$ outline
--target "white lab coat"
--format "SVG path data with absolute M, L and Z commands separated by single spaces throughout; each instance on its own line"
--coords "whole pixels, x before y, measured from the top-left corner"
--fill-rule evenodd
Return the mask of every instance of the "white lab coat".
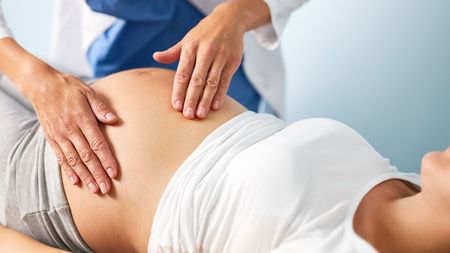
M 0 4 L 0 39 L 7 37 L 11 37 L 12 35 L 11 31 L 10 30 L 6 24 L 6 23 L 3 12 L 2 7 Z M 1 0 L 0 3 L 1 5 Z
M 291 13 L 308 0 L 265 0 L 270 9 L 272 22 L 245 35 L 244 42 L 244 69 L 250 81 L 280 116 L 284 115 L 284 68 L 279 45 L 279 41 Z M 90 44 L 114 22 L 116 18 L 102 14 L 92 12 L 83 0 L 55 0 L 53 23 L 53 30 L 50 49 L 50 62 L 54 63 L 62 70 L 81 77 L 92 78 L 92 71 L 87 61 L 86 54 Z M 206 15 L 224 0 L 188 0 Z M 0 38 L 11 35 L 3 18 L 2 10 L 0 5 Z

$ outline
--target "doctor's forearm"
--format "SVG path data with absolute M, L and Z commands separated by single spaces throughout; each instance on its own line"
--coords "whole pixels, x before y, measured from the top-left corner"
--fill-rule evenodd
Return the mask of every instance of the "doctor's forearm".
M 255 29 L 268 23 L 271 21 L 270 10 L 268 5 L 262 0 L 229 0 L 217 6 L 215 10 L 220 11 L 224 11 L 229 12 L 234 14 L 233 17 L 239 21 L 244 31 L 249 31 Z
M 15 83 L 22 94 L 27 95 L 30 91 L 30 78 L 33 78 L 33 73 L 35 73 L 39 70 L 40 71 L 45 71 L 52 72 L 52 68 L 36 57 L 29 53 L 18 44 L 14 39 L 10 38 L 0 39 L 0 59 L 2 59 L 0 62 L 0 71 L 6 75 Z

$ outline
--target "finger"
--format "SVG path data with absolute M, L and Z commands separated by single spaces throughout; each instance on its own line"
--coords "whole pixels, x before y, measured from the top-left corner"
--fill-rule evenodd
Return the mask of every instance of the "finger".
M 217 91 L 219 85 L 220 79 L 225 63 L 225 62 L 220 60 L 216 60 L 213 64 L 210 71 L 209 71 L 204 90 L 196 113 L 197 117 L 202 119 L 206 118 L 210 108 L 211 108 L 212 101 Z
M 90 148 L 98 158 L 102 166 L 103 174 L 105 170 L 110 178 L 115 178 L 118 173 L 118 167 L 115 159 L 105 138 L 104 137 L 102 132 L 96 123 L 94 118 L 90 119 L 92 120 L 87 120 L 84 125 L 80 127 L 81 130 L 87 141 Z M 96 174 L 101 172 L 95 171 Z
M 99 121 L 106 124 L 113 124 L 117 122 L 118 118 L 113 112 L 113 110 L 100 99 L 93 90 L 88 90 L 85 95 L 89 103 L 94 114 Z
M 59 142 L 59 145 L 64 154 L 64 156 L 69 166 L 75 171 L 82 181 L 82 182 L 88 186 L 89 190 L 93 193 L 98 193 L 98 186 L 95 181 L 95 180 L 89 171 L 78 156 L 78 153 L 69 140 L 64 139 Z
M 195 62 L 195 48 L 192 46 L 185 46 L 182 50 L 178 67 L 175 76 L 172 94 L 172 104 L 175 110 L 182 111 L 183 107 L 183 104 L 185 100 L 186 90 L 189 83 L 194 66 Z
M 61 168 L 69 179 L 70 181 L 73 185 L 77 185 L 79 182 L 79 178 L 78 176 L 73 169 L 69 166 L 61 149 L 54 141 L 48 141 L 48 142 L 52 148 L 55 153 L 57 160 L 58 164 L 62 167 Z
M 222 106 L 225 100 L 231 81 L 233 75 L 237 69 L 237 68 L 233 67 L 232 68 L 230 64 L 226 64 L 221 75 L 219 86 L 212 102 L 212 104 L 211 108 L 214 110 L 219 110 Z
M 203 52 L 199 51 L 197 55 L 197 58 L 192 76 L 188 86 L 187 91 L 183 112 L 184 116 L 189 119 L 193 119 L 195 117 L 195 113 L 197 109 L 197 105 L 201 96 L 201 94 L 204 88 L 209 69 L 210 69 L 213 58 L 209 55 Z
M 154 60 L 157 62 L 164 64 L 169 64 L 174 62 L 178 60 L 180 57 L 182 46 L 181 42 L 178 42 L 177 44 L 166 50 L 162 51 L 155 52 L 153 55 Z
M 78 132 L 72 135 L 70 140 L 71 140 L 75 148 L 76 149 L 81 160 L 86 166 L 95 180 L 97 184 L 100 188 L 101 193 L 105 194 L 109 192 L 111 187 L 111 182 L 102 165 L 96 155 L 91 148 L 80 130 Z

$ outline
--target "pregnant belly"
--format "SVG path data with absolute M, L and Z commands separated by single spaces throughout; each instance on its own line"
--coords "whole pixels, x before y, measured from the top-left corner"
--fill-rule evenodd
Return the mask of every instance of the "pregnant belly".
M 113 181 L 111 193 L 104 195 L 92 195 L 85 185 L 73 186 L 63 174 L 63 182 L 66 195 L 70 205 L 73 218 L 79 232 L 87 244 L 96 252 L 147 252 L 147 246 L 154 215 L 160 199 L 170 179 L 176 170 L 209 133 L 228 120 L 244 110 L 241 106 L 228 99 L 220 113 L 214 112 L 210 114 L 207 120 L 185 120 L 182 115 L 171 108 L 170 103 L 171 84 L 173 80 L 173 72 L 152 69 L 123 72 L 104 79 L 94 85 L 94 89 L 109 103 L 121 119 L 116 125 L 104 127 L 102 129 L 119 164 L 119 176 Z

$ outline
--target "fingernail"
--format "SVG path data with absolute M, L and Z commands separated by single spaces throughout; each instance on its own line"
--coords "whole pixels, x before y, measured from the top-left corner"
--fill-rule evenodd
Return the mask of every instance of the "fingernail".
M 105 115 L 105 116 L 107 120 L 111 120 L 116 116 L 112 113 L 110 112 Z
M 189 117 L 193 117 L 194 116 L 193 109 L 189 107 L 188 106 L 185 110 L 186 116 Z
M 71 182 L 74 186 L 77 182 L 77 181 L 75 177 L 73 176 L 71 176 L 70 179 Z
M 174 105 L 176 110 L 178 110 L 178 111 L 182 110 L 182 105 L 181 101 L 177 100 Z
M 107 185 L 106 184 L 102 182 L 101 184 L 100 182 L 100 189 L 103 195 L 104 194 L 107 192 Z
M 107 174 L 108 174 L 110 178 L 114 178 L 115 176 L 114 170 L 111 168 L 107 168 Z
M 88 187 L 92 193 L 95 193 L 97 190 L 97 188 L 95 184 L 94 183 L 90 183 L 89 182 Z
M 206 116 L 206 112 L 204 108 L 202 107 L 200 107 L 197 112 L 197 116 L 200 118 L 204 118 Z
M 213 109 L 218 110 L 219 108 L 219 101 L 216 100 L 213 105 Z

